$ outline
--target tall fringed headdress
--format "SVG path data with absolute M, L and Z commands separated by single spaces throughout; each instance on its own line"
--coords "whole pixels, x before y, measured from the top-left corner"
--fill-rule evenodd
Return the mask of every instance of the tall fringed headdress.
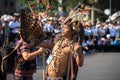
M 21 20 L 20 18 L 21 22 L 20 32 L 21 36 L 25 42 L 30 43 L 34 38 L 35 40 L 35 44 L 37 40 L 38 44 L 42 42 L 46 37 L 46 36 L 42 29 L 42 25 L 40 22 L 38 25 L 38 23 L 33 17 L 27 10 L 22 10 L 21 13 Z
M 76 30 L 76 35 L 78 43 L 81 44 L 84 39 L 84 29 L 81 22 L 82 16 L 82 10 L 84 9 L 81 9 L 81 5 L 77 5 L 79 6 L 75 7 L 75 9 L 70 12 L 70 13 L 63 23 L 64 24 L 69 25 L 75 32 Z
M 82 18 L 83 20 L 83 11 L 86 10 L 93 10 L 98 12 L 103 13 L 102 11 L 94 7 L 89 6 L 83 3 L 79 4 L 73 9 L 75 10 L 72 10 L 67 18 L 65 19 L 64 24 L 66 24 L 72 27 L 72 29 L 76 31 L 78 38 L 78 42 L 81 44 L 84 39 L 84 29 L 81 23 L 82 20 L 83 22 Z

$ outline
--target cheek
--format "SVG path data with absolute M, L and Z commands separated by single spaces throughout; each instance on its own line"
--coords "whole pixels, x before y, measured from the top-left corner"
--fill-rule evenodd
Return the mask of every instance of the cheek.
M 69 30 L 65 30 L 64 32 L 65 34 L 69 34 L 71 32 Z

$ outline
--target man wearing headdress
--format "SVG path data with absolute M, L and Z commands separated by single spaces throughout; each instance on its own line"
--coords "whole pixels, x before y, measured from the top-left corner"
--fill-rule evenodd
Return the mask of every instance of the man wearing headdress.
M 78 67 L 83 65 L 83 61 L 82 48 L 79 42 L 83 39 L 80 39 L 80 32 L 83 31 L 82 26 L 81 24 L 77 25 L 75 24 L 79 22 L 74 22 L 76 23 L 67 24 L 63 24 L 62 27 L 62 32 L 60 38 L 57 39 L 55 44 L 53 48 L 53 50 L 47 61 L 48 65 L 47 70 L 47 80 L 75 80 L 77 76 Z M 84 36 L 83 34 L 82 36 Z

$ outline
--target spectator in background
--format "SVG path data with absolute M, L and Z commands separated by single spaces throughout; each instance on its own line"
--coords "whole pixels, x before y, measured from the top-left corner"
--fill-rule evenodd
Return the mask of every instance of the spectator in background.
M 98 33 L 100 37 L 105 37 L 106 35 L 106 31 L 101 21 L 98 26 L 97 24 L 98 28 Z
M 1 47 L 3 42 L 2 41 L 2 37 L 1 33 L 2 29 L 2 24 L 0 20 L 0 47 Z M 0 64 L 1 66 L 2 58 L 2 54 L 0 50 Z M 0 67 L 0 77 L 2 80 L 2 72 Z
M 120 38 L 116 37 L 113 43 L 113 45 L 117 45 L 116 46 L 120 45 Z
M 2 26 L 2 22 L 0 20 L 0 47 L 1 47 L 3 42 L 2 41 L 2 31 L 3 27 Z
M 86 30 L 84 32 L 85 36 L 85 40 L 88 40 L 89 37 L 91 37 L 91 27 L 86 25 L 87 26 L 83 29 Z
M 114 49 L 116 51 L 120 51 L 120 38 L 118 37 L 116 37 L 113 43 Z
M 109 31 L 110 35 L 113 40 L 115 39 L 116 30 L 114 26 L 116 26 L 112 23 L 109 23 Z
M 53 33 L 54 28 L 51 17 L 50 19 L 47 19 L 47 23 L 43 26 L 43 29 L 44 31 L 50 33 L 48 32 Z
M 82 45 L 83 53 L 86 54 L 88 53 L 89 49 L 87 42 L 84 40 L 83 39 Z
M 100 51 L 104 51 L 105 45 L 105 38 L 99 38 L 97 42 L 97 50 Z
M 0 31 L 0 35 L 2 40 L 2 44 L 1 45 L 2 49 L 6 49 L 4 48 L 9 47 L 10 44 L 9 40 L 10 34 L 10 29 L 8 25 L 9 23 L 10 20 L 11 22 L 12 16 L 8 15 L 4 15 L 2 16 L 1 17 L 1 21 L 2 23 L 0 25 L 1 30 Z M 5 72 L 3 69 L 2 74 L 2 78 L 0 79 L 6 80 L 7 76 L 6 70 Z M 2 50 L 1 53 L 4 53 L 4 50 Z M 11 46 L 10 45 L 10 47 L 11 47 Z M 9 49 L 10 49 L 11 48 L 9 48 Z M 2 57 L 3 57 L 3 56 L 2 55 Z
M 9 25 L 11 31 L 10 36 L 10 41 L 15 42 L 15 41 L 17 38 L 18 36 L 19 38 L 19 29 L 20 25 L 19 18 L 19 14 L 18 13 L 14 13 L 13 17 L 13 21 L 10 22 Z
M 115 35 L 116 37 L 120 37 L 120 25 L 116 24 L 115 28 L 116 30 L 116 34 Z
M 52 35 L 53 35 L 54 30 L 54 26 L 52 22 L 52 21 L 51 17 L 50 19 L 47 19 L 47 24 L 46 22 L 43 26 L 43 31 L 45 31 L 46 35 L 50 37 Z
M 110 34 L 108 34 L 106 35 L 105 46 L 105 51 L 112 51 L 113 47 L 113 40 L 110 36 Z
M 95 51 L 95 46 L 94 39 L 90 37 L 89 38 L 87 41 L 87 44 L 89 49 L 89 53 L 94 53 Z
M 55 28 L 54 31 L 55 36 L 56 35 L 62 32 L 61 26 L 62 25 L 58 23 Z
M 97 42 L 99 38 L 98 29 L 98 27 L 94 27 L 96 26 L 94 24 L 91 28 L 91 32 L 92 38 L 93 38 L 95 43 L 95 47 L 97 47 Z

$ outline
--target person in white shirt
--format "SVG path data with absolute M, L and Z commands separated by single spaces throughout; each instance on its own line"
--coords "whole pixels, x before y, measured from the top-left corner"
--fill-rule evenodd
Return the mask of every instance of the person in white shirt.
M 105 47 L 105 38 L 99 38 L 97 42 L 97 44 L 96 49 L 101 52 L 102 51 L 104 51 Z
M 90 26 L 87 26 L 84 28 L 85 40 L 88 40 L 89 37 L 91 37 L 91 32 L 92 34 Z
M 106 34 L 105 45 L 105 51 L 113 51 L 113 40 L 110 36 L 110 34 Z
M 120 26 L 118 25 L 115 26 L 116 32 L 115 36 L 118 37 L 120 37 Z
M 94 26 L 92 26 L 91 29 L 91 33 L 92 37 L 95 41 L 95 47 L 97 47 L 97 42 L 99 38 L 98 32 L 98 28 Z
M 45 32 L 48 37 L 49 37 L 53 36 L 54 28 L 52 19 L 47 19 L 47 23 L 45 23 L 43 27 L 43 31 Z
M 113 40 L 115 39 L 116 31 L 115 27 L 112 22 L 110 25 L 109 23 L 109 29 L 110 35 Z
M 52 25 L 52 20 L 48 19 L 46 24 L 43 26 L 43 30 L 46 32 L 53 32 L 54 28 L 53 23 Z
M 100 37 L 105 37 L 106 35 L 106 31 L 103 24 L 101 22 L 98 27 L 98 33 Z
M 55 35 L 56 35 L 62 32 L 61 25 L 57 25 L 55 29 L 54 30 Z
M 14 14 L 13 22 L 12 20 L 9 24 L 10 30 L 11 28 L 10 41 L 13 41 L 14 43 L 15 39 L 19 36 L 19 29 L 20 25 L 19 18 L 19 14 L 15 13 Z
M 92 32 L 92 36 L 97 37 L 98 37 L 98 28 L 96 27 L 92 27 L 91 30 Z
M 1 47 L 3 42 L 2 41 L 2 22 L 0 20 L 0 47 Z
M 89 50 L 90 53 L 94 52 L 95 48 L 94 38 L 93 40 L 90 36 L 89 39 L 86 41 L 88 46 Z
M 82 48 L 85 53 L 88 53 L 89 49 L 89 48 L 87 43 L 84 39 L 82 43 Z

